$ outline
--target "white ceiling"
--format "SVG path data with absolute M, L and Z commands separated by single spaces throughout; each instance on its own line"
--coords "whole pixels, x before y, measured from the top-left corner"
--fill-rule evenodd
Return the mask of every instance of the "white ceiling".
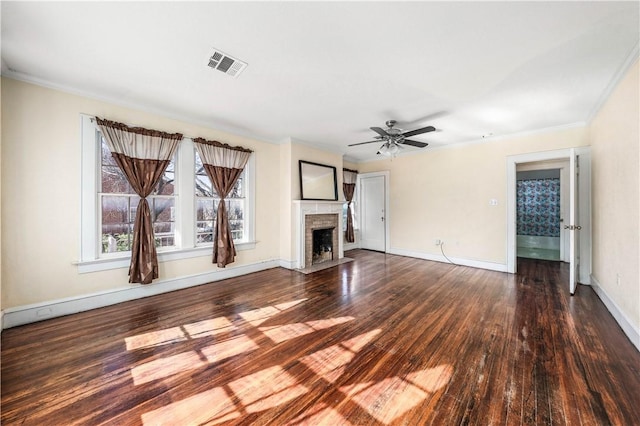
M 617 76 L 638 52 L 640 2 L 628 2 L 134 2 L 1 2 L 3 75 L 95 97 L 275 143 L 290 139 L 320 145 L 346 154 L 348 159 L 363 160 L 374 158 L 378 143 L 349 148 L 347 144 L 374 140 L 370 126 L 384 127 L 384 121 L 395 118 L 406 131 L 433 124 L 439 131 L 413 137 L 433 147 L 481 139 L 486 133 L 498 136 L 587 122 L 601 103 Z M 237 79 L 205 66 L 213 47 L 250 64 Z

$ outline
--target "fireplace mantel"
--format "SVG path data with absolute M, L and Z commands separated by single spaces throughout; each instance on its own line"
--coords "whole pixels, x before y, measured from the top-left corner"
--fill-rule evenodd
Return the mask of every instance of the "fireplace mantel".
M 338 217 L 338 259 L 344 258 L 343 239 L 343 225 L 342 212 L 345 201 L 328 201 L 306 200 L 293 200 L 295 232 L 294 234 L 295 240 L 294 246 L 295 252 L 295 268 L 301 269 L 305 267 L 305 219 L 307 215 L 324 214 L 336 214 Z

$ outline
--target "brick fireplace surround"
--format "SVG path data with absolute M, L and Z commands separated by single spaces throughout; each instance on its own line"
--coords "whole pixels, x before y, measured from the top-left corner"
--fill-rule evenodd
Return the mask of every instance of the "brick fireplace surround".
M 332 244 L 334 255 L 333 261 L 338 259 L 335 253 L 337 253 L 339 245 L 338 240 L 338 214 L 313 214 L 305 216 L 305 233 L 304 237 L 305 245 L 305 268 L 306 268 L 312 265 L 313 250 L 312 246 L 313 240 L 313 230 L 325 228 L 333 228 L 332 233 Z

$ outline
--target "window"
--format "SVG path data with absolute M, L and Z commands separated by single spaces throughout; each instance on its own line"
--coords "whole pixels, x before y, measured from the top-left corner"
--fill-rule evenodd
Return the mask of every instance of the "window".
M 357 204 L 356 206 L 357 198 L 357 186 L 354 191 L 354 195 L 351 204 L 351 208 L 354 231 L 358 229 L 356 218 Z M 348 203 L 344 202 L 342 210 L 343 228 L 343 235 L 346 231 L 347 227 L 347 211 Z
M 211 181 L 205 171 L 197 150 L 194 150 L 195 156 L 195 186 L 196 208 L 196 245 L 209 244 L 213 243 L 213 232 L 215 228 L 218 206 L 221 199 L 213 187 Z M 246 222 L 244 218 L 246 209 L 245 186 L 245 182 L 246 170 L 239 178 L 231 191 L 225 200 L 232 236 L 234 243 L 245 241 L 246 231 Z
M 82 174 L 81 253 L 77 271 L 83 273 L 129 266 L 132 230 L 139 198 L 132 190 L 126 179 L 114 161 L 92 116 L 81 115 L 82 155 Z M 201 164 L 196 168 L 197 157 L 192 140 L 186 137 L 179 145 L 176 153 L 157 188 L 147 199 L 151 210 L 159 262 L 202 256 L 210 257 L 216 211 L 219 198 L 212 189 L 209 179 L 204 175 Z M 237 251 L 255 248 L 254 226 L 255 184 L 254 180 L 255 160 L 252 154 L 241 177 L 227 200 L 231 227 Z
M 101 134 L 97 131 L 96 143 L 100 144 L 100 165 L 99 169 L 100 177 L 100 189 L 98 193 L 100 210 L 101 254 L 130 251 L 133 237 L 133 229 L 137 208 L 140 198 L 133 190 L 120 168 L 116 163 Z M 175 169 L 175 155 L 154 191 L 147 199 L 151 213 L 155 237 L 156 247 L 175 247 L 175 241 Z

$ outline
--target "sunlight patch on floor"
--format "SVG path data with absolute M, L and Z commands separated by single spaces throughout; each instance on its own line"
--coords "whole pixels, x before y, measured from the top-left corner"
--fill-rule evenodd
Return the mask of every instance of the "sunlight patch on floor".
M 452 373 L 452 368 L 448 364 L 433 368 L 410 373 L 405 378 L 397 376 L 384 379 L 380 381 L 354 384 L 340 387 L 339 389 L 377 420 L 384 423 L 394 420 L 422 402 L 434 392 L 448 383 Z
M 334 318 L 313 321 L 309 321 L 304 323 L 297 323 L 268 327 L 259 327 L 259 330 L 276 343 L 281 343 L 285 341 L 321 330 L 325 329 L 354 320 L 354 317 L 340 317 Z
M 170 376 L 186 371 L 196 369 L 207 364 L 204 362 L 196 351 L 191 351 L 171 356 L 160 358 L 135 367 L 131 369 L 131 375 L 135 385 L 139 385 Z
M 205 356 L 210 363 L 217 362 L 235 356 L 253 351 L 259 349 L 259 346 L 250 338 L 245 335 L 240 335 L 201 349 L 201 353 Z
M 353 424 L 348 421 L 335 409 L 329 406 L 325 403 L 319 403 L 311 407 L 307 412 L 284 424 L 290 426 L 302 426 L 307 425 L 311 426 L 320 425 L 331 425 L 350 426 Z
M 227 385 L 233 390 L 235 396 L 240 399 L 247 413 L 257 412 L 277 406 L 304 394 L 309 390 L 306 387 L 298 383 L 296 379 L 286 372 L 279 366 L 274 366 L 231 382 Z
M 226 317 L 219 317 L 218 318 L 210 319 L 185 325 L 142 334 L 125 338 L 127 350 L 133 350 L 170 344 L 185 341 L 194 338 L 200 338 L 208 336 L 213 336 L 229 332 L 237 329 Z
M 135 385 L 139 385 L 185 372 L 191 370 L 200 368 L 210 363 L 218 362 L 231 357 L 259 349 L 259 346 L 251 339 L 244 335 L 240 335 L 221 342 L 203 348 L 198 351 L 191 351 L 147 362 L 131 369 L 131 374 Z
M 343 374 L 346 367 L 353 359 L 358 352 L 378 334 L 382 331 L 379 329 L 371 331 L 313 353 L 307 356 L 300 358 L 300 361 L 313 371 L 316 374 L 332 384 Z
M 280 406 L 309 392 L 305 383 L 278 364 L 230 381 L 222 386 L 211 389 L 146 413 L 141 418 L 145 426 L 169 424 L 219 424 Z M 452 374 L 451 365 L 441 365 L 434 368 L 411 372 L 403 375 L 341 386 L 337 389 L 343 396 L 334 402 L 320 401 L 288 424 L 350 424 L 340 411 L 345 402 L 352 401 L 383 425 L 393 421 L 422 402 L 449 382 Z M 259 350 L 260 346 L 244 333 L 233 336 L 225 335 L 223 340 L 199 349 L 154 360 L 132 368 L 131 373 L 135 386 L 196 369 L 235 356 Z M 358 364 L 357 355 L 381 333 L 382 329 L 375 329 L 301 357 L 297 360 L 309 369 L 303 374 L 313 382 L 320 379 L 335 384 L 353 362 Z M 294 301 L 239 313 L 240 317 L 277 344 L 355 320 L 350 316 L 271 326 L 261 325 L 276 315 L 305 301 L 301 299 Z M 220 317 L 126 338 L 128 350 L 144 348 L 187 340 L 237 331 L 238 327 L 224 317 Z
M 142 421 L 145 426 L 166 425 L 219 424 L 239 417 L 248 413 L 258 412 L 272 408 L 296 398 L 308 392 L 307 388 L 299 384 L 296 379 L 287 373 L 279 366 L 274 366 L 246 376 L 231 382 L 226 387 L 218 387 L 170 404 L 142 415 Z M 240 407 L 235 405 L 233 399 L 239 400 Z
M 187 340 L 185 333 L 179 326 L 166 329 L 160 330 L 125 338 L 126 349 L 130 351 L 143 348 L 151 347 L 183 341 Z
M 240 417 L 241 413 L 237 411 L 235 406 L 225 391 L 222 387 L 217 387 L 165 406 L 149 412 L 142 415 L 142 422 L 145 426 L 178 425 L 191 425 L 207 423 L 216 424 L 222 423 Z
M 252 310 L 240 313 L 239 314 L 243 319 L 253 326 L 256 327 L 276 315 L 282 312 L 307 300 L 306 298 L 294 301 L 267 307 Z

